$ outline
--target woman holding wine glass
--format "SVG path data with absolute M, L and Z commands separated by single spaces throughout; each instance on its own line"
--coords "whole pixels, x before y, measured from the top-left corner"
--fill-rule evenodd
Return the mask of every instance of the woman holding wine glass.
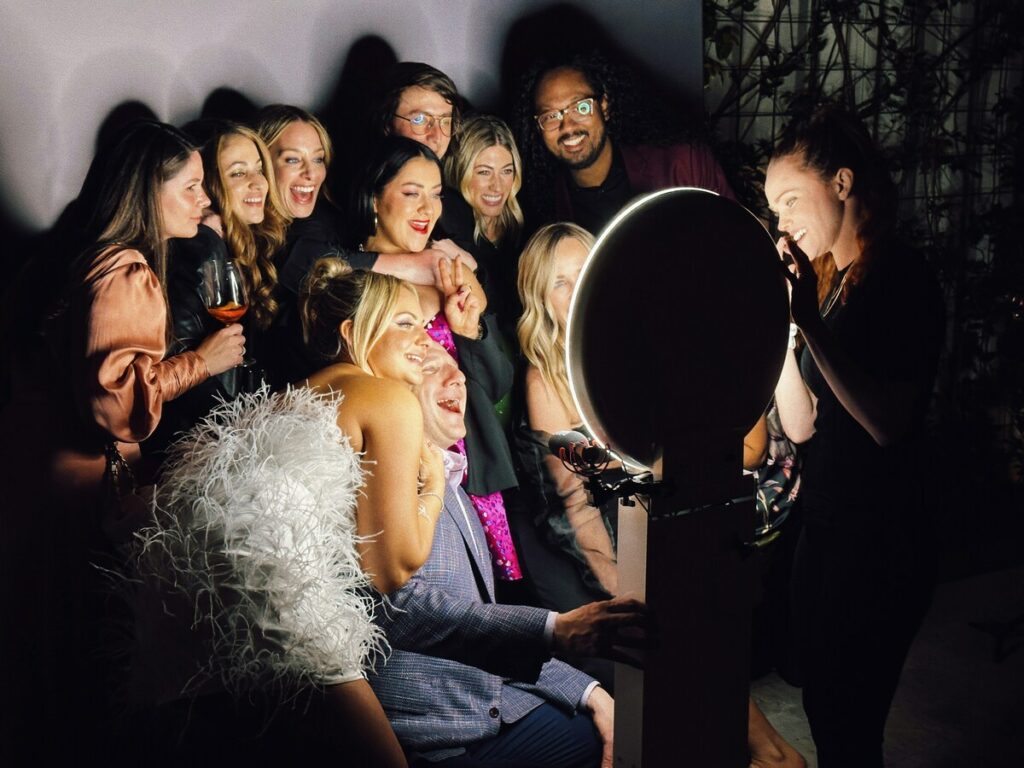
M 58 222 L 49 241 L 15 282 L 5 304 L 5 368 L 10 374 L 11 399 L 0 414 L 0 471 L 5 495 L 0 563 L 6 625 L 0 641 L 4 672 L 0 739 L 9 762 L 47 762 L 47 751 L 73 744 L 81 755 L 103 743 L 106 735 L 111 665 L 92 655 L 103 638 L 96 632 L 106 608 L 96 596 L 99 571 L 92 562 L 113 557 L 110 539 L 131 509 L 131 466 L 138 457 L 137 443 L 154 431 L 165 403 L 241 361 L 244 339 L 238 326 L 220 329 L 203 339 L 192 351 L 166 357 L 168 329 L 164 282 L 168 238 L 194 236 L 208 201 L 203 188 L 203 165 L 191 141 L 171 126 L 146 121 L 133 125 L 94 158 L 79 195 Z
M 212 408 L 218 399 L 230 399 L 259 385 L 263 379 L 261 344 L 279 308 L 276 296 L 277 272 L 273 258 L 283 243 L 286 223 L 273 178 L 269 151 L 254 130 L 226 121 L 203 120 L 187 125 L 185 131 L 199 143 L 210 202 L 195 238 L 173 240 L 170 245 L 173 256 L 168 274 L 168 297 L 172 311 L 176 351 L 193 348 L 204 336 L 222 326 L 245 321 L 248 355 L 241 366 L 207 381 L 169 407 L 155 435 L 143 446 L 146 453 L 159 455 L 176 434 L 188 429 Z

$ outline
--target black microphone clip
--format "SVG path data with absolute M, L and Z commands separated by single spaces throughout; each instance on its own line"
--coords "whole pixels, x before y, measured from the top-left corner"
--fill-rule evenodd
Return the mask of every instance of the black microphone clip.
M 549 451 L 563 462 L 570 470 L 579 474 L 590 475 L 598 473 L 606 469 L 609 464 L 617 460 L 615 456 L 605 448 L 593 443 L 581 432 L 574 430 L 564 430 L 551 435 L 548 442 Z

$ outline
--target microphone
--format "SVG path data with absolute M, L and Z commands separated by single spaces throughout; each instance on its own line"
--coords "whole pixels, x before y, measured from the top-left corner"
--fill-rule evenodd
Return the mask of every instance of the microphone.
M 581 432 L 574 430 L 564 430 L 551 435 L 548 442 L 549 451 L 556 457 L 575 467 L 580 465 L 594 467 L 617 460 L 608 450 L 599 446 L 590 444 L 590 440 Z

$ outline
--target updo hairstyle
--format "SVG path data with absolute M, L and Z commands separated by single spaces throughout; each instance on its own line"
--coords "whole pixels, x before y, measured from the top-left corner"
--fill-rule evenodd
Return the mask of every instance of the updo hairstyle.
M 300 313 L 303 329 L 303 338 L 308 348 L 325 361 L 334 362 L 351 362 L 373 376 L 368 363 L 369 353 L 385 333 L 389 319 L 393 314 L 402 288 L 415 291 L 408 283 L 393 276 L 362 269 L 353 269 L 343 258 L 329 257 L 317 261 L 306 277 L 300 293 Z M 346 342 L 339 329 L 345 320 L 352 320 L 351 343 Z

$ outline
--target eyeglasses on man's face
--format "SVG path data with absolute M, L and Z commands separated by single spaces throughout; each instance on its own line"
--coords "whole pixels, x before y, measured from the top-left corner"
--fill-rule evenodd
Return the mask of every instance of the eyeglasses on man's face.
M 413 133 L 420 136 L 428 134 L 436 125 L 444 136 L 451 136 L 455 118 L 451 115 L 436 116 L 425 112 L 418 112 L 407 117 L 395 113 L 394 117 L 407 121 L 410 125 Z
M 574 122 L 588 122 L 592 117 L 596 108 L 597 96 L 591 96 L 576 102 L 562 109 L 549 111 L 534 117 L 540 129 L 545 132 L 557 130 L 561 125 L 564 119 L 568 118 Z

